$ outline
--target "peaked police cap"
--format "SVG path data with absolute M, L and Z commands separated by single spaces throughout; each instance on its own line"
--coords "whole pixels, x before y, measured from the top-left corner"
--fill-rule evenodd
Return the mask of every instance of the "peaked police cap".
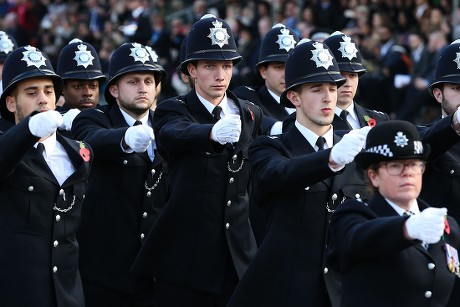
M 227 22 L 211 14 L 206 14 L 201 19 L 194 23 L 188 35 L 186 46 L 186 55 L 184 60 L 180 65 L 182 73 L 189 75 L 187 64 L 192 61 L 205 60 L 230 60 L 235 64 L 240 61 L 242 57 L 238 52 L 233 33 Z
M 62 80 L 59 75 L 56 74 L 47 55 L 34 47 L 27 45 L 13 50 L 6 59 L 3 66 L 2 84 L 4 89 L 0 99 L 0 111 L 3 118 L 12 122 L 14 122 L 14 115 L 6 107 L 6 96 L 8 96 L 15 85 L 22 80 L 40 77 L 49 77 L 52 81 L 54 85 L 55 96 L 57 101 L 61 95 L 63 84 Z
M 309 83 L 335 83 L 340 87 L 345 81 L 345 80 L 340 73 L 340 71 L 336 61 L 329 49 L 325 44 L 307 39 L 302 39 L 292 51 L 288 55 L 285 66 L 285 76 L 286 88 L 281 97 L 281 103 L 287 107 L 293 108 L 294 106 L 286 96 L 287 92 L 299 85 Z

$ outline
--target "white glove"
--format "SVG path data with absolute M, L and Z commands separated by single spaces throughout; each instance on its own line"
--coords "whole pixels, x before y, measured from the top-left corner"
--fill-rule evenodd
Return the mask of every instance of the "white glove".
M 445 220 L 447 213 L 447 208 L 433 208 L 431 207 L 424 210 L 418 215 L 414 215 L 407 219 L 405 226 L 408 234 L 411 238 L 420 240 L 425 243 L 432 244 L 437 243 L 441 238 L 443 234 L 445 226 Z
M 233 143 L 238 142 L 241 132 L 241 124 L 240 115 L 228 115 L 220 119 L 213 127 L 211 131 L 211 139 L 223 145 L 227 143 Z
M 51 111 L 47 111 L 39 113 L 31 117 L 29 121 L 28 126 L 30 131 L 33 135 L 41 138 L 53 134 L 57 128 L 61 126 L 63 122 L 63 116 L 57 111 L 53 110 Z
M 127 145 L 133 150 L 138 153 L 145 152 L 150 145 L 152 140 L 154 140 L 154 135 L 153 130 L 150 126 L 146 125 L 136 125 L 138 126 L 133 126 L 127 129 L 125 133 L 124 140 Z
M 370 126 L 366 126 L 359 129 L 352 130 L 343 136 L 343 137 L 338 143 L 333 146 L 330 154 L 331 160 L 335 163 L 339 165 L 344 165 L 349 163 L 353 161 L 355 156 L 365 147 L 366 137 L 371 128 Z
M 72 125 L 74 119 L 81 111 L 78 109 L 74 108 L 67 111 L 63 116 L 63 124 L 59 127 L 62 129 L 64 129 L 68 131 L 71 131 Z

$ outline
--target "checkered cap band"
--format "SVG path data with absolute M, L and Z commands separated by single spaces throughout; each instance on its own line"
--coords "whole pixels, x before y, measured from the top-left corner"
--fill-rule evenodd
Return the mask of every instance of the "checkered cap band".
M 380 145 L 372 147 L 367 149 L 366 152 L 371 153 L 375 153 L 384 156 L 389 157 L 393 157 L 393 152 L 391 152 L 391 149 L 386 144 L 384 145 Z

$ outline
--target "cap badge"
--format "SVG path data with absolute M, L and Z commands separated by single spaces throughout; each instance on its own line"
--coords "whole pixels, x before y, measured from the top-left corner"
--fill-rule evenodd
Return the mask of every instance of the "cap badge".
M 143 64 L 147 61 L 149 60 L 149 52 L 144 48 L 143 48 L 141 44 L 137 43 L 133 43 L 132 46 L 135 48 L 130 48 L 131 52 L 130 56 L 134 58 L 134 61 L 139 61 L 143 63 Z
M 403 134 L 403 132 L 397 132 L 396 136 L 394 141 L 396 145 L 400 147 L 404 147 L 408 145 L 408 140 L 406 136 L 406 135 Z
M 7 54 L 14 50 L 14 45 L 12 41 L 5 32 L 1 31 L 0 34 L 0 52 Z
M 351 60 L 356 57 L 357 57 L 357 53 L 358 51 L 355 44 L 351 42 L 351 38 L 348 36 L 342 36 L 343 42 L 340 42 L 340 48 L 337 50 L 341 51 L 342 55 L 343 58 L 347 58 L 350 60 Z
M 153 62 L 158 63 L 158 58 L 159 58 L 157 54 L 150 46 L 146 46 L 146 48 L 149 52 Z
M 77 62 L 77 66 L 84 66 L 86 69 L 89 65 L 93 65 L 94 56 L 92 55 L 90 51 L 87 50 L 87 46 L 83 44 L 79 44 L 77 47 L 79 51 L 75 51 L 75 56 L 73 59 Z
M 227 28 L 222 28 L 222 24 L 223 23 L 218 20 L 215 21 L 211 23 L 214 25 L 214 28 L 210 28 L 210 33 L 207 37 L 211 38 L 212 44 L 213 45 L 218 45 L 222 49 L 223 45 L 228 44 L 228 40 L 230 37 L 227 32 Z
M 24 57 L 20 60 L 26 61 L 27 65 L 27 67 L 32 66 L 39 68 L 42 66 L 46 66 L 46 58 L 42 55 L 43 54 L 34 47 L 30 46 L 27 46 L 23 48 L 27 51 L 23 52 Z
M 279 49 L 285 49 L 287 53 L 288 52 L 295 47 L 295 43 L 294 36 L 290 34 L 289 35 L 289 30 L 285 28 L 282 28 L 280 29 L 281 35 L 278 35 L 278 40 L 275 42 L 279 44 Z
M 456 58 L 452 61 L 456 62 L 457 66 L 457 69 L 460 69 L 460 52 L 457 52 L 456 54 Z
M 324 49 L 324 47 L 322 43 L 316 42 L 312 44 L 315 48 L 312 52 L 313 55 L 311 59 L 312 60 L 316 63 L 316 67 L 322 67 L 326 69 L 327 71 L 328 67 L 333 66 L 333 58 L 331 54 L 328 49 Z

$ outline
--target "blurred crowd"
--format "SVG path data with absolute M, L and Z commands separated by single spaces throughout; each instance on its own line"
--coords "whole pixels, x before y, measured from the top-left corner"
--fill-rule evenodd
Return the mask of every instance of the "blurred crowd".
M 175 77 L 179 59 L 180 46 L 194 22 L 209 12 L 226 20 L 233 29 L 239 50 L 244 59 L 236 66 L 230 90 L 242 85 L 257 85 L 263 82 L 254 68 L 257 62 L 261 38 L 274 24 L 281 22 L 291 29 L 301 38 L 323 39 L 333 32 L 339 30 L 353 37 L 359 45 L 367 72 L 360 84 L 358 100 L 363 106 L 389 113 L 393 118 L 404 119 L 417 123 L 429 121 L 439 116 L 439 109 L 434 99 L 428 94 L 427 87 L 433 80 L 436 54 L 455 38 L 457 20 L 452 20 L 456 8 L 452 7 L 455 1 L 445 0 L 308 0 L 304 1 L 290 0 L 243 1 L 231 0 L 198 0 L 194 1 L 174 0 L 87 0 L 83 1 L 65 0 L 0 0 L 0 15 L 1 29 L 14 37 L 20 47 L 27 44 L 35 46 L 48 54 L 54 66 L 60 51 L 69 41 L 76 37 L 93 45 L 99 53 L 103 72 L 107 73 L 108 61 L 113 51 L 125 41 L 134 41 L 151 46 L 159 56 L 159 61 L 168 73 L 168 78 L 164 84 L 159 101 L 181 93 L 185 89 Z M 133 18 L 144 19 L 133 27 Z

